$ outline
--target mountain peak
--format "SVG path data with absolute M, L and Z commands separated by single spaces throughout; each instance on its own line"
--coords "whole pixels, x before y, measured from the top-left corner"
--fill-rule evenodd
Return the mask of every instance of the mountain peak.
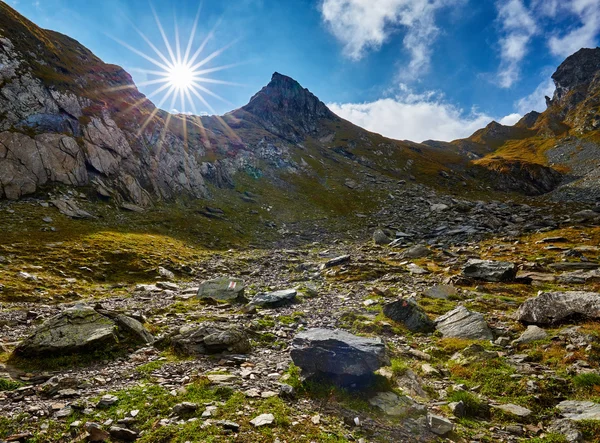
M 307 89 L 302 87 L 297 81 L 290 77 L 274 72 L 270 82 L 251 98 L 249 103 L 241 109 L 257 117 L 266 124 L 265 126 L 279 135 L 296 140 L 301 139 L 305 135 L 317 132 L 319 122 L 323 119 L 333 120 L 339 118 L 329 110 L 329 108 Z
M 557 68 L 556 72 L 552 75 L 556 88 L 551 104 L 560 102 L 572 91 L 586 85 L 590 84 L 600 71 L 600 47 L 595 48 L 583 48 L 565 59 L 565 61 Z

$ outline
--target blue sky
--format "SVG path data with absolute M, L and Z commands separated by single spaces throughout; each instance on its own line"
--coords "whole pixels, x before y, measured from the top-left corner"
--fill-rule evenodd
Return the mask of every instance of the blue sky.
M 551 95 L 553 87 L 548 78 L 564 58 L 581 47 L 596 47 L 600 28 L 600 0 L 228 0 L 203 0 L 191 54 L 213 32 L 198 60 L 225 47 L 224 51 L 203 65 L 201 69 L 231 66 L 202 76 L 238 85 L 202 83 L 223 101 L 202 92 L 210 108 L 192 95 L 196 112 L 223 113 L 243 105 L 267 82 L 274 71 L 291 76 L 308 88 L 340 115 L 366 128 L 394 138 L 421 141 L 428 138 L 446 140 L 467 136 L 493 119 L 510 124 L 531 109 L 544 110 L 544 94 Z M 105 0 L 98 2 L 75 0 L 5 0 L 39 26 L 67 34 L 81 42 L 106 62 L 121 65 L 132 74 L 138 86 L 158 77 L 143 70 L 161 70 L 149 61 L 116 41 L 120 40 L 154 58 L 159 58 L 133 27 L 139 28 L 160 51 L 167 53 L 148 0 Z M 197 0 L 153 0 L 152 4 L 171 43 L 175 40 L 175 20 L 179 25 L 182 47 L 186 46 L 199 5 Z M 191 106 L 167 100 L 162 108 L 192 111 Z M 140 86 L 141 91 L 150 95 L 160 84 Z M 157 94 L 152 101 L 159 103 L 163 94 Z

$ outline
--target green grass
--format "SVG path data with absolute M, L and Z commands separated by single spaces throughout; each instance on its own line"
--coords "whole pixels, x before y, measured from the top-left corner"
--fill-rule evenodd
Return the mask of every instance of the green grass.
M 0 391 L 10 391 L 18 389 L 18 388 L 23 386 L 25 385 L 21 382 L 14 380 L 4 379 L 0 378 Z
M 584 374 L 579 374 L 573 377 L 573 383 L 577 388 L 584 389 L 600 387 L 600 374 L 594 373 L 582 373 Z
M 485 415 L 488 413 L 489 409 L 486 404 L 470 392 L 457 390 L 458 391 L 453 391 L 448 395 L 447 400 L 450 402 L 458 402 L 462 401 L 464 405 L 465 409 L 465 416 L 473 418 L 474 417 L 480 417 Z

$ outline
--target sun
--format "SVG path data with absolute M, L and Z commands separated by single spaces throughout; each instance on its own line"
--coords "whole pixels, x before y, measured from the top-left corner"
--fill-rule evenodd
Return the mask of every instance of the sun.
M 207 100 L 207 95 L 227 103 L 232 104 L 209 89 L 208 85 L 217 84 L 242 86 L 238 84 L 209 77 L 207 75 L 237 66 L 241 63 L 235 63 L 217 66 L 209 66 L 213 61 L 235 42 L 230 43 L 208 54 L 201 57 L 209 42 L 214 36 L 214 28 L 201 43 L 197 44 L 195 40 L 200 13 L 199 7 L 187 44 L 183 46 L 180 39 L 179 28 L 175 21 L 174 39 L 169 39 L 155 10 L 151 7 L 159 33 L 162 37 L 164 49 L 160 49 L 143 33 L 131 22 L 132 26 L 152 50 L 154 54 L 144 52 L 119 39 L 112 37 L 117 42 L 154 65 L 159 70 L 131 69 L 146 74 L 150 79 L 136 85 L 141 86 L 156 85 L 156 89 L 147 95 L 143 100 L 147 100 L 162 93 L 162 97 L 156 105 L 156 109 L 164 107 L 171 112 L 199 114 L 197 104 L 216 115 L 215 110 Z M 207 112 L 201 108 L 201 113 Z
M 179 91 L 185 92 L 190 90 L 194 83 L 195 77 L 195 73 L 192 68 L 192 67 L 187 64 L 178 62 L 169 68 L 165 73 L 168 80 L 168 84 L 173 87 L 174 87 Z

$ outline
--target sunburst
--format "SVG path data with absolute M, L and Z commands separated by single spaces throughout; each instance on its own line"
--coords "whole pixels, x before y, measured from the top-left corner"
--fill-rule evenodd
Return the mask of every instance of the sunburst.
M 208 85 L 215 84 L 241 86 L 240 84 L 209 77 L 207 75 L 238 66 L 238 63 L 208 67 L 209 64 L 231 46 L 234 41 L 205 56 L 203 54 L 209 41 L 214 38 L 214 27 L 200 44 L 195 47 L 201 8 L 199 7 L 186 46 L 182 47 L 180 39 L 178 22 L 175 18 L 174 38 L 170 40 L 154 7 L 150 5 L 156 24 L 166 51 L 161 49 L 137 27 L 130 21 L 133 28 L 141 37 L 152 51 L 144 52 L 117 38 L 110 36 L 116 41 L 129 50 L 153 64 L 158 68 L 153 70 L 141 69 L 132 69 L 132 71 L 144 73 L 152 79 L 136 84 L 140 87 L 149 86 L 157 87 L 139 102 L 132 105 L 132 108 L 162 93 L 162 97 L 156 106 L 155 112 L 147 119 L 142 128 L 142 131 L 158 111 L 168 103 L 169 111 L 180 108 L 180 113 L 185 114 L 192 113 L 198 117 L 197 101 L 211 113 L 216 114 L 215 110 L 208 101 L 209 97 L 231 104 L 225 99 L 211 90 Z

